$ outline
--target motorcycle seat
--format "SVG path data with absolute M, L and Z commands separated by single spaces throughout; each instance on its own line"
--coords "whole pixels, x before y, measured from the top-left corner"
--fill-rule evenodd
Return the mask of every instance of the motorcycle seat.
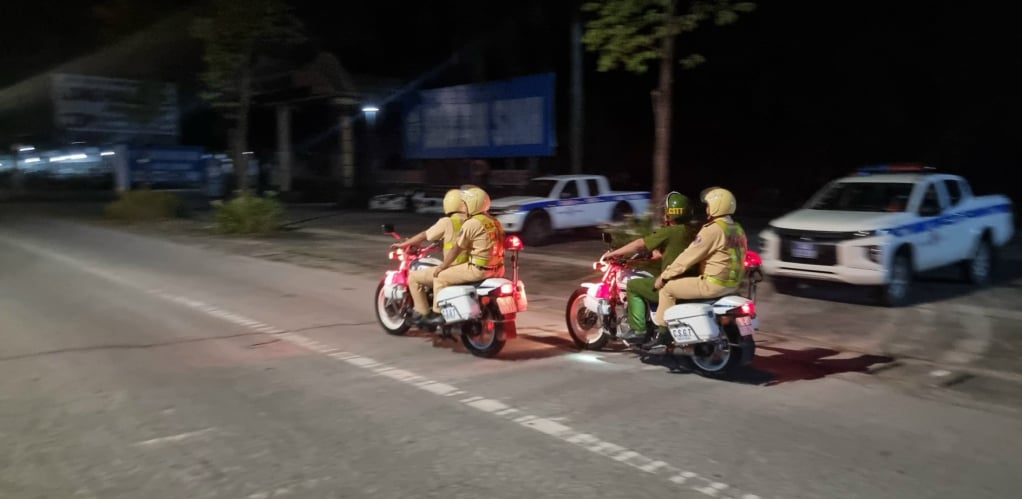
M 719 300 L 719 299 L 723 297 L 716 297 L 712 298 L 706 298 L 684 299 L 680 299 L 676 300 L 676 304 L 693 303 L 712 304 Z

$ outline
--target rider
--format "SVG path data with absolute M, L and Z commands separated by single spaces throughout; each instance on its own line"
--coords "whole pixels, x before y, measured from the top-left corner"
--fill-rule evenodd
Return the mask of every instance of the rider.
M 664 318 L 664 312 L 679 300 L 715 298 L 736 292 L 744 276 L 744 261 L 747 248 L 747 240 L 743 228 L 732 217 L 736 210 L 736 199 L 729 190 L 719 187 L 710 187 L 701 193 L 700 198 L 706 205 L 707 220 L 691 245 L 667 266 L 656 280 L 654 287 L 659 290 L 659 306 L 653 322 L 657 325 L 657 336 L 642 347 L 651 348 L 657 345 L 668 345 L 671 340 Z M 686 270 L 699 265 L 701 275 L 697 277 L 681 277 Z
M 441 217 L 429 228 L 404 241 L 398 242 L 391 245 L 392 249 L 402 249 L 428 241 L 432 242 L 442 240 L 444 258 L 453 251 L 456 237 L 460 231 L 467 217 L 463 212 L 463 203 L 460 189 L 449 189 L 443 199 L 443 208 L 445 215 Z M 430 312 L 430 304 L 425 290 L 433 285 L 433 268 L 424 268 L 418 270 L 410 271 L 408 276 L 410 293 L 414 303 L 414 311 L 411 317 L 412 321 L 419 322 Z M 468 254 L 455 258 L 454 263 L 462 263 L 468 260 Z
M 617 249 L 604 254 L 603 259 L 629 255 L 645 249 L 653 252 L 653 259 L 662 259 L 658 272 L 662 272 L 695 238 L 694 230 L 689 225 L 693 218 L 689 205 L 689 198 L 674 190 L 665 197 L 663 226 L 647 236 L 635 240 Z M 621 338 L 627 341 L 636 341 L 644 337 L 647 329 L 646 320 L 647 303 L 657 303 L 659 294 L 654 287 L 655 277 L 635 278 L 628 281 L 627 288 L 628 319 L 631 330 Z
M 499 221 L 488 213 L 490 206 L 490 196 L 482 189 L 475 186 L 465 186 L 462 195 L 464 211 L 469 217 L 463 224 L 452 251 L 446 255 L 442 265 L 434 269 L 434 300 L 432 312 L 425 320 L 432 324 L 442 324 L 444 320 L 437 303 L 437 297 L 442 289 L 450 285 L 481 281 L 491 277 L 504 277 L 504 230 Z M 468 261 L 455 265 L 455 260 L 463 254 L 468 255 Z

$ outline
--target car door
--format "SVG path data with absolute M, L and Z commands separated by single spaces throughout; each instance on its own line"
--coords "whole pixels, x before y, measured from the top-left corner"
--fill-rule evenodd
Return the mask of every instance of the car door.
M 962 202 L 965 196 L 960 180 L 953 178 L 944 178 L 941 183 L 946 193 L 948 202 L 948 208 L 943 220 L 944 228 L 944 243 L 948 254 L 947 258 L 952 262 L 961 260 L 970 256 L 975 246 L 975 238 L 970 236 L 969 219 L 966 215 Z
M 576 227 L 580 211 L 582 210 L 580 188 L 577 180 L 566 180 L 561 184 L 560 188 L 555 188 L 556 192 L 551 193 L 555 198 L 553 207 L 550 208 L 555 228 L 559 229 Z
M 610 221 L 610 218 L 615 202 L 607 200 L 600 200 L 601 191 L 598 182 L 595 178 L 591 178 L 584 181 L 587 192 L 582 193 L 585 201 L 584 210 L 581 214 L 580 220 L 578 220 L 579 226 L 591 226 L 596 225 Z
M 929 181 L 925 185 L 921 185 L 924 189 L 918 201 L 915 211 L 917 219 L 913 226 L 909 238 L 915 250 L 916 268 L 925 270 L 930 269 L 949 263 L 948 252 L 946 248 L 947 239 L 951 234 L 950 226 L 945 216 L 946 208 L 946 202 L 943 189 L 937 182 Z

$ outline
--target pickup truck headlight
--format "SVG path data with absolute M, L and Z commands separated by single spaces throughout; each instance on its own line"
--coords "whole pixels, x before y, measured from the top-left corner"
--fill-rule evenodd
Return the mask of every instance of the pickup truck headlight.
M 499 216 L 508 214 L 512 214 L 520 211 L 522 206 L 511 206 L 509 207 L 499 208 L 491 211 L 494 216 Z
M 888 229 L 878 229 L 876 230 L 870 230 L 858 231 L 854 233 L 855 236 L 861 238 L 869 237 L 884 236 L 890 234 L 891 231 Z

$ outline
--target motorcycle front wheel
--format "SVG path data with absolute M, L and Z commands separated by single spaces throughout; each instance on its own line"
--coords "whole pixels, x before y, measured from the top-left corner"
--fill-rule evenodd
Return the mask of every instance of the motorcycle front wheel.
M 461 338 L 464 345 L 473 355 L 485 358 L 491 358 L 497 355 L 502 349 L 507 341 L 500 339 L 499 340 L 502 326 L 498 323 L 491 323 L 492 327 L 487 328 L 481 323 L 477 321 L 470 321 L 462 325 L 462 333 Z
M 569 334 L 577 347 L 583 349 L 600 350 L 610 341 L 610 335 L 603 330 L 599 315 L 587 309 L 584 304 L 587 288 L 578 288 L 569 298 L 566 309 L 566 322 Z
M 374 302 L 377 318 L 379 323 L 388 334 L 395 335 L 403 335 L 410 329 L 410 325 L 406 320 L 406 311 L 411 305 L 411 298 L 407 292 L 402 300 L 396 301 L 386 296 L 384 292 L 385 281 L 381 281 L 374 296 Z

